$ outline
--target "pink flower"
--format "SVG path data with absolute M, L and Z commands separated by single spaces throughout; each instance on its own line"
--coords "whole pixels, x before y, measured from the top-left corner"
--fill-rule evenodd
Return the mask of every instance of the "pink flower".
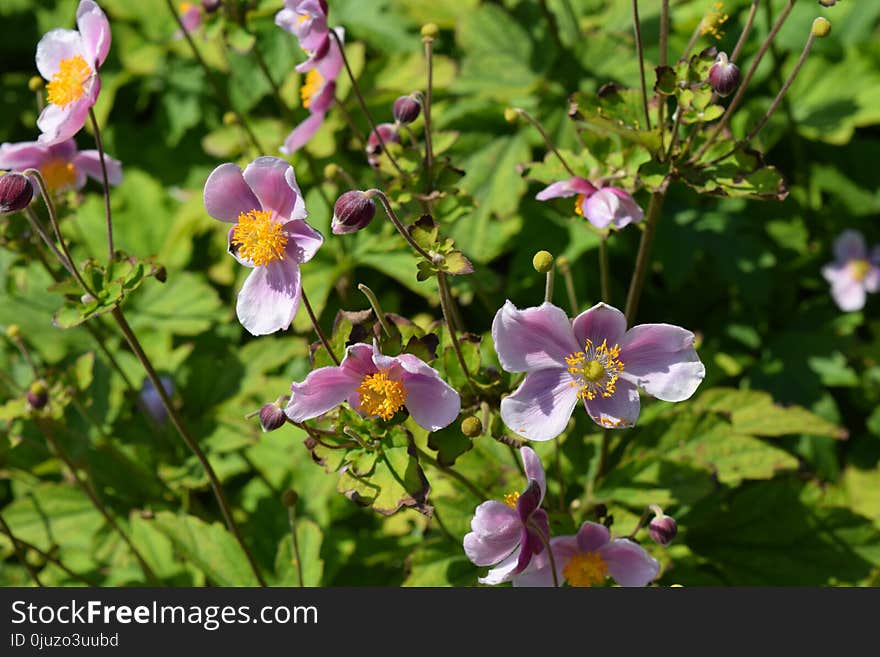
M 290 155 L 306 144 L 320 127 L 326 114 L 335 102 L 336 81 L 343 64 L 342 56 L 339 46 L 334 39 L 329 38 L 324 41 L 325 46 L 321 50 L 313 53 L 310 59 L 296 67 L 297 71 L 306 72 L 305 80 L 300 89 L 303 107 L 309 110 L 310 115 L 289 134 L 280 150 L 284 155 Z M 340 39 L 344 43 L 344 28 L 333 28 Z
M 694 350 L 694 333 L 670 324 L 643 324 L 627 330 L 623 313 L 603 303 L 595 305 L 571 321 L 561 309 L 547 302 L 540 306 L 519 310 L 509 300 L 496 314 L 492 327 L 494 345 L 501 365 L 506 371 L 528 373 L 519 388 L 501 401 L 501 417 L 509 428 L 519 435 L 531 440 L 551 440 L 564 430 L 579 399 L 596 424 L 609 428 L 633 427 L 638 417 L 640 408 L 638 388 L 659 399 L 672 402 L 683 401 L 692 395 L 704 377 L 705 369 Z
M 181 21 L 183 28 L 187 33 L 191 33 L 198 29 L 202 23 L 203 19 L 203 10 L 200 3 L 180 2 L 178 6 Z M 183 36 L 178 29 L 177 35 L 181 37 Z
M 348 347 L 340 366 L 323 367 L 309 373 L 304 382 L 291 384 L 292 395 L 285 412 L 292 421 L 300 422 L 323 415 L 346 401 L 362 415 L 389 420 L 404 407 L 418 425 L 430 431 L 436 431 L 453 423 L 460 411 L 460 395 L 441 379 L 436 371 L 414 355 L 404 354 L 392 357 L 382 355 L 375 345 L 358 343 Z
M 543 201 L 555 198 L 564 198 L 576 195 L 575 208 L 576 214 L 584 216 L 597 228 L 604 230 L 610 226 L 620 229 L 631 223 L 639 223 L 645 214 L 629 193 L 619 188 L 609 186 L 598 189 L 585 178 L 575 177 L 569 179 L 553 183 L 537 194 L 535 199 Z
M 39 137 L 39 142 L 46 145 L 56 144 L 72 137 L 83 127 L 90 109 L 97 99 L 100 89 L 98 70 L 105 60 L 109 50 L 111 39 L 110 27 L 106 17 L 97 4 L 91 0 L 81 0 L 76 15 L 78 30 L 56 29 L 45 34 L 38 44 L 36 54 L 36 65 L 41 75 L 47 80 L 48 102 L 38 119 L 37 124 L 42 133 Z
M 391 123 L 381 123 L 376 126 L 376 130 L 370 132 L 365 149 L 367 156 L 368 163 L 374 168 L 380 165 L 379 157 L 383 150 L 383 143 L 386 147 L 392 143 L 401 143 L 400 133 L 395 124 Z
M 49 189 L 53 191 L 63 191 L 71 188 L 80 190 L 85 184 L 87 176 L 102 182 L 102 174 L 98 150 L 78 151 L 73 138 L 49 146 L 36 142 L 6 143 L 0 145 L 0 169 L 20 171 L 30 168 L 39 170 Z M 116 185 L 122 181 L 122 173 L 121 162 L 104 154 L 109 183 Z
M 279 11 L 275 17 L 275 23 L 284 30 L 296 36 L 302 49 L 308 52 L 320 50 L 329 38 L 327 18 L 328 9 L 326 0 L 285 0 L 285 8 Z
M 649 555 L 641 546 L 626 538 L 611 539 L 609 530 L 605 526 L 585 521 L 575 536 L 564 536 L 551 539 L 550 546 L 556 565 L 558 583 L 578 587 L 587 587 L 604 584 L 609 576 L 620 585 L 626 587 L 644 587 L 657 577 L 660 569 L 658 561 Z M 545 553 L 535 559 L 527 570 L 513 579 L 514 586 L 534 586 L 552 587 L 554 583 L 550 560 Z
M 297 184 L 293 167 L 287 162 L 277 157 L 259 157 L 249 164 L 243 173 L 237 165 L 230 163 L 220 165 L 208 177 L 204 190 L 204 201 L 207 212 L 214 218 L 234 225 L 228 233 L 229 252 L 240 264 L 253 269 L 238 295 L 236 311 L 239 321 L 252 335 L 262 335 L 288 328 L 298 309 L 301 288 L 299 265 L 311 259 L 323 243 L 323 237 L 303 220 L 307 215 L 303 196 Z
M 831 295 L 842 311 L 856 311 L 864 307 L 867 292 L 876 293 L 880 287 L 880 245 L 874 247 L 870 254 L 862 234 L 854 230 L 846 230 L 837 239 L 834 245 L 835 261 L 823 267 L 822 274 L 831 285 Z
M 535 452 L 530 447 L 522 447 L 520 451 L 528 482 L 526 490 L 521 494 L 516 492 L 506 495 L 503 502 L 489 500 L 479 505 L 471 522 L 472 531 L 464 537 L 463 545 L 465 553 L 472 562 L 479 566 L 495 566 L 479 582 L 493 585 L 508 581 L 526 569 L 535 557 L 543 552 L 550 535 L 548 513 L 540 507 L 546 493 L 546 482 L 544 469 Z

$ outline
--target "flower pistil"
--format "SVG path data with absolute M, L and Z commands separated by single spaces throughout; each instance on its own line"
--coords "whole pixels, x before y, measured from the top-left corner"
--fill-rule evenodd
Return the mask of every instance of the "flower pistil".
M 595 346 L 591 340 L 587 338 L 584 351 L 575 352 L 565 358 L 569 373 L 573 375 L 574 379 L 571 383 L 571 387 L 578 387 L 578 397 L 582 399 L 593 400 L 599 395 L 603 397 L 610 397 L 614 394 L 617 380 L 624 369 L 624 363 L 619 359 L 620 349 L 618 343 L 609 348 L 605 339 L 601 345 Z
M 92 74 L 92 70 L 80 54 L 60 61 L 58 70 L 47 85 L 49 103 L 64 107 L 81 98 L 85 92 L 85 84 Z
M 246 213 L 242 212 L 238 217 L 238 222 L 233 229 L 231 243 L 236 246 L 239 255 L 249 260 L 256 266 L 266 265 L 276 260 L 283 260 L 288 237 L 284 234 L 282 224 L 274 220 L 270 212 L 255 209 Z
M 562 570 L 563 576 L 570 586 L 577 587 L 589 587 L 603 583 L 608 575 L 608 566 L 598 551 L 587 552 L 575 554 Z
M 305 81 L 300 90 L 303 108 L 308 109 L 311 103 L 312 97 L 320 90 L 324 83 L 324 78 L 317 69 L 312 69 L 307 72 Z
M 375 416 L 387 421 L 393 417 L 405 404 L 407 397 L 407 391 L 401 380 L 389 378 L 387 371 L 381 371 L 365 376 L 356 391 L 359 396 L 359 408 L 368 415 Z

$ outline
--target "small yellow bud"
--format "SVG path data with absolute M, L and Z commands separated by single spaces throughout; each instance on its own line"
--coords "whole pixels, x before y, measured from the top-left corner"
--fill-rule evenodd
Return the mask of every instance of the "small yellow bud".
M 814 37 L 823 38 L 827 36 L 831 31 L 831 25 L 830 21 L 823 17 L 817 17 L 813 22 L 811 30 Z
M 504 111 L 504 117 L 507 122 L 512 124 L 517 122 L 519 117 L 519 112 L 515 109 L 510 107 L 506 107 Z
M 37 92 L 41 90 L 44 86 L 44 80 L 39 76 L 34 76 L 29 79 L 28 84 L 28 88 L 33 92 Z
M 556 258 L 556 264 L 559 269 L 563 270 L 569 267 L 569 261 L 567 257 L 563 255 Z
M 436 38 L 439 32 L 438 26 L 434 23 L 428 23 L 423 25 L 421 29 L 421 35 L 426 38 Z
M 231 111 L 227 111 L 222 118 L 223 124 L 227 126 L 235 125 L 238 121 L 238 117 L 235 113 Z
M 545 250 L 541 250 L 536 253 L 533 258 L 533 266 L 536 271 L 540 273 L 547 273 L 552 269 L 554 261 L 552 254 Z
M 7 337 L 12 340 L 19 340 L 21 333 L 20 328 L 17 324 L 12 324 L 7 327 L 6 332 Z
M 461 430 L 464 435 L 470 438 L 478 436 L 482 433 L 483 429 L 481 420 L 475 416 L 471 416 L 464 419 L 461 424 Z
M 324 168 L 323 175 L 326 180 L 334 180 L 339 174 L 340 169 L 338 165 L 334 163 L 328 163 Z

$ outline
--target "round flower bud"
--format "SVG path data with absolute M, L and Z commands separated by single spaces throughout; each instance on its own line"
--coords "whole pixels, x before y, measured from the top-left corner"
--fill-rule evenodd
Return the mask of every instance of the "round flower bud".
M 40 380 L 41 381 L 36 381 L 29 386 L 26 396 L 28 404 L 32 409 L 37 410 L 44 408 L 48 401 L 48 387 L 45 382 Z
M 421 29 L 421 35 L 426 38 L 436 38 L 439 32 L 438 26 L 434 23 L 428 23 L 423 25 Z
M 467 437 L 472 438 L 480 435 L 483 430 L 482 422 L 477 416 L 471 416 L 464 419 L 461 424 L 461 432 Z
M 416 96 L 410 95 L 401 96 L 395 100 L 392 110 L 393 115 L 396 121 L 403 124 L 409 124 L 416 120 L 420 114 L 421 110 L 421 104 Z
M 541 250 L 536 253 L 533 258 L 533 268 L 539 273 L 548 273 L 553 268 L 554 260 L 552 254 L 545 250 Z
M 11 172 L 4 175 L 0 176 L 0 215 L 10 214 L 22 210 L 29 205 L 33 197 L 33 188 L 29 179 L 20 173 L 16 172 Z
M 259 415 L 259 419 L 261 427 L 264 432 L 270 432 L 275 430 L 284 425 L 286 421 L 286 417 L 282 409 L 276 403 L 267 403 L 260 408 Z
M 202 0 L 202 6 L 206 13 L 212 13 L 216 11 L 222 5 L 222 0 Z
M 504 111 L 504 115 L 505 121 L 512 124 L 518 122 L 519 114 L 516 109 L 510 107 L 506 107 Z
M 238 122 L 238 118 L 235 112 L 228 111 L 223 114 L 222 121 L 224 125 L 229 126 L 234 125 Z
M 835 5 L 837 1 L 838 0 L 818 0 L 820 5 L 824 6 L 825 7 L 831 7 Z
M 737 87 L 740 81 L 740 72 L 738 67 L 733 63 L 728 60 L 726 53 L 720 52 L 717 56 L 714 63 L 709 72 L 709 82 L 714 92 L 722 97 L 730 95 Z
M 44 88 L 44 79 L 40 76 L 32 76 L 28 81 L 28 88 L 33 92 L 37 92 Z
M 291 507 L 295 506 L 298 500 L 298 495 L 293 489 L 289 489 L 285 490 L 281 497 L 282 504 L 287 507 Z
M 323 174 L 324 178 L 328 180 L 334 180 L 339 174 L 340 169 L 338 165 L 334 163 L 329 163 L 324 167 Z
M 376 211 L 375 205 L 364 192 L 357 190 L 352 190 L 341 195 L 334 205 L 334 212 L 331 224 L 331 231 L 335 234 L 345 234 L 355 232 L 364 228 L 372 221 Z
M 673 540 L 677 534 L 677 522 L 671 517 L 664 514 L 655 516 L 649 523 L 649 535 L 654 542 L 664 547 L 668 546 Z
M 6 336 L 11 340 L 16 341 L 20 338 L 21 332 L 20 327 L 15 324 L 9 324 L 6 329 Z
M 819 38 L 825 38 L 831 31 L 831 25 L 830 21 L 823 17 L 817 17 L 813 22 L 811 30 L 814 37 Z

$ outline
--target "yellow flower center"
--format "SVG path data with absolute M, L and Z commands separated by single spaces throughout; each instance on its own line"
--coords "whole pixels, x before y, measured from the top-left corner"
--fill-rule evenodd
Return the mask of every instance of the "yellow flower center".
M 238 253 L 241 257 L 249 260 L 256 266 L 266 265 L 276 260 L 283 260 L 285 255 L 285 247 L 289 237 L 284 234 L 282 224 L 272 219 L 272 213 L 255 209 L 245 213 L 241 213 L 232 234 L 232 244 L 238 248 Z
M 871 263 L 865 259 L 856 259 L 849 262 L 849 266 L 851 274 L 855 280 L 861 282 L 866 278 L 871 269 Z
M 584 351 L 575 352 L 566 358 L 569 373 L 573 376 L 570 386 L 579 388 L 577 397 L 591 401 L 599 395 L 606 398 L 612 396 L 615 391 L 616 383 L 624 369 L 624 363 L 619 359 L 620 349 L 617 343 L 611 349 L 607 345 L 607 340 L 603 340 L 601 345 L 595 346 L 591 340 L 587 339 Z
M 709 12 L 703 20 L 700 27 L 700 31 L 703 36 L 710 35 L 719 41 L 723 37 L 723 32 L 719 29 L 729 18 L 728 14 L 724 12 L 724 6 L 723 2 L 715 2 L 713 11 Z
M 583 210 L 582 205 L 586 199 L 586 194 L 580 194 L 576 198 L 574 211 L 575 210 L 576 215 L 583 216 Z
M 189 2 L 183 2 L 179 3 L 179 9 L 180 13 L 184 14 L 188 12 L 189 10 L 193 8 L 193 4 Z
M 307 13 L 300 15 L 297 20 L 297 24 L 300 25 L 311 18 L 311 15 Z
M 60 61 L 58 70 L 47 85 L 49 103 L 63 107 L 81 98 L 85 92 L 85 84 L 94 72 L 80 54 Z
M 608 573 L 607 565 L 598 552 L 590 552 L 575 554 L 562 570 L 563 577 L 571 587 L 589 587 L 604 583 Z
M 76 170 L 73 163 L 60 158 L 56 158 L 47 162 L 40 167 L 40 172 L 46 183 L 47 187 L 53 190 L 59 190 L 67 188 L 74 184 L 76 177 Z
M 517 502 L 520 496 L 520 492 L 511 492 L 513 493 L 506 494 L 503 499 L 504 503 L 511 508 L 516 509 Z
M 302 99 L 302 104 L 305 109 L 308 109 L 312 101 L 313 96 L 319 92 L 324 83 L 324 78 L 317 69 L 312 69 L 307 72 L 305 81 L 300 90 L 300 94 Z
M 386 371 L 382 371 L 365 376 L 357 390 L 359 397 L 359 409 L 370 416 L 377 416 L 386 421 L 392 418 L 396 412 L 402 408 L 407 398 L 407 391 L 401 381 L 389 378 Z

